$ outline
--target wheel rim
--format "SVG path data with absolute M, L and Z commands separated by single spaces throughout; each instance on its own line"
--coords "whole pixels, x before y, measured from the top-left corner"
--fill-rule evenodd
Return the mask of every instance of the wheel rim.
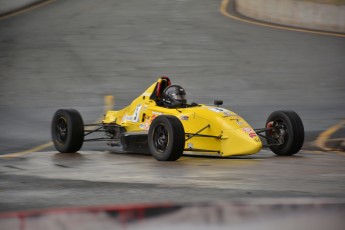
M 57 140 L 61 143 L 65 143 L 65 142 L 67 138 L 67 131 L 68 131 L 67 127 L 67 123 L 65 118 L 61 117 L 59 118 L 58 118 L 56 127 L 57 129 L 56 128 L 57 134 Z
M 153 138 L 153 142 L 155 149 L 159 151 L 160 152 L 164 152 L 166 149 L 168 145 L 169 140 L 168 132 L 164 125 L 159 125 L 155 128 Z
M 288 138 L 288 131 L 286 123 L 281 119 L 277 119 L 273 121 L 267 123 L 267 128 L 272 128 L 272 129 L 268 131 L 269 135 L 276 140 L 277 140 L 280 145 L 284 144 Z

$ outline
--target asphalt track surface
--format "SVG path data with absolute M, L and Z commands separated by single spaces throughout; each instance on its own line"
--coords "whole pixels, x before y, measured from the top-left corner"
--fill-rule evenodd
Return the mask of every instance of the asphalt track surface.
M 50 142 L 50 123 L 53 113 L 60 108 L 74 108 L 80 111 L 86 122 L 93 122 L 101 117 L 104 111 L 104 96 L 113 95 L 115 99 L 115 110 L 124 107 L 161 75 L 166 75 L 186 89 L 189 100 L 209 104 L 215 99 L 224 99 L 224 107 L 236 111 L 255 127 L 262 127 L 271 111 L 286 109 L 298 111 L 304 123 L 308 141 L 313 140 L 317 135 L 345 118 L 345 38 L 327 36 L 261 27 L 233 20 L 220 14 L 220 0 L 121 0 L 115 1 L 95 0 L 75 1 L 59 0 L 41 8 L 0 21 L 0 128 L 0 154 L 20 152 Z M 229 159 L 185 156 L 175 163 L 156 162 L 151 156 L 119 153 L 101 143 L 85 145 L 79 154 L 67 155 L 59 154 L 51 147 L 45 148 L 43 153 L 34 153 L 11 159 L 0 158 L 0 211 L 6 211 L 63 206 L 164 201 L 182 202 L 189 201 L 229 200 L 238 198 L 289 197 L 335 198 L 340 199 L 345 197 L 344 153 L 315 151 L 309 142 L 301 153 L 293 157 L 277 157 L 265 150 L 256 155 Z

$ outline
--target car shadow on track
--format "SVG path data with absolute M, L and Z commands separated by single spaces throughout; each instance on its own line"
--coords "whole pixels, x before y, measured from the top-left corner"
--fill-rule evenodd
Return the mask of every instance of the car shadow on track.
M 76 152 L 78 153 L 55 153 L 51 158 L 54 165 L 59 167 L 66 168 L 73 168 L 83 164 L 88 160 L 82 153 Z
M 212 159 L 233 160 L 252 160 L 271 159 L 275 159 L 283 157 L 284 159 L 289 158 L 294 159 L 304 157 L 300 155 L 284 156 L 278 156 L 271 152 L 267 150 L 263 152 L 263 151 L 256 154 L 250 155 L 234 156 L 230 156 L 226 157 L 215 155 L 207 155 L 200 153 L 188 153 L 188 152 L 183 154 L 182 157 L 187 158 L 193 158 L 208 159 Z M 109 154 L 120 155 L 127 155 L 131 157 L 134 156 L 141 156 L 152 157 L 152 155 L 148 153 L 129 152 L 121 151 L 122 150 L 117 151 L 111 150 L 113 151 L 104 151 Z

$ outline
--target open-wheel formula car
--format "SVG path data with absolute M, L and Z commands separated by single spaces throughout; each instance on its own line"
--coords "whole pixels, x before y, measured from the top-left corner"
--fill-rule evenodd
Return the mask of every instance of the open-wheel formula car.
M 158 161 L 173 161 L 179 159 L 185 150 L 204 154 L 214 154 L 220 156 L 248 155 L 258 153 L 264 146 L 268 146 L 276 155 L 293 155 L 300 151 L 304 141 L 304 128 L 300 117 L 294 111 L 275 111 L 268 118 L 264 128 L 254 129 L 241 117 L 232 111 L 219 107 L 223 101 L 215 101 L 214 106 L 192 103 L 187 103 L 185 90 L 181 86 L 173 85 L 168 77 L 161 77 L 138 97 L 128 106 L 118 111 L 107 111 L 102 122 L 98 124 L 85 124 L 79 112 L 73 109 L 61 109 L 56 112 L 52 120 L 51 131 L 55 148 L 60 152 L 71 153 L 80 150 L 84 141 L 105 141 L 111 146 L 121 146 L 124 151 L 133 152 L 144 152 L 151 153 Z M 104 137 L 88 139 L 85 137 L 96 132 L 104 132 Z M 264 145 L 259 137 L 266 140 Z

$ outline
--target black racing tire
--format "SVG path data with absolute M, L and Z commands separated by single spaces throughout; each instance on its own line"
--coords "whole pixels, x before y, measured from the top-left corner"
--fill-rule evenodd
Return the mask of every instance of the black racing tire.
M 292 111 L 274 111 L 268 118 L 266 122 L 266 127 L 273 127 L 273 129 L 266 131 L 267 143 L 269 145 L 273 144 L 279 140 L 279 138 L 283 140 L 283 143 L 279 145 L 273 145 L 268 147 L 275 153 L 280 156 L 288 156 L 293 155 L 299 152 L 303 145 L 304 141 L 304 126 L 300 117 L 296 112 Z
M 51 125 L 51 132 L 52 140 L 56 149 L 57 150 L 62 153 L 74 153 L 81 149 L 84 139 L 84 125 L 83 120 L 80 114 L 77 110 L 71 109 L 61 109 L 56 111 L 53 117 Z
M 175 161 L 180 158 L 183 153 L 185 144 L 185 135 L 184 128 L 181 122 L 177 117 L 169 115 L 160 115 L 154 119 L 150 126 L 149 130 L 148 141 L 150 151 L 154 158 L 159 161 Z

